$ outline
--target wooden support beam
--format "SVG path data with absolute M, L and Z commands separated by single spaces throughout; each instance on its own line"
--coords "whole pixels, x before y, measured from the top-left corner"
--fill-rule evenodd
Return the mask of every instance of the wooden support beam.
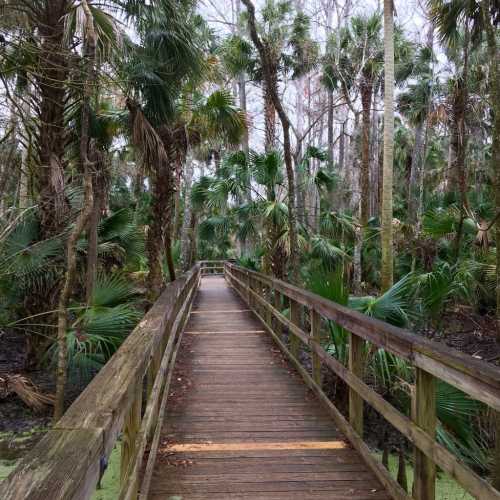
M 274 288 L 273 300 L 273 304 L 275 309 L 281 312 L 281 295 L 279 291 L 275 289 Z M 280 321 L 276 319 L 275 323 L 274 328 L 273 328 L 279 338 L 281 338 L 282 332 L 282 325 Z
M 301 326 L 301 305 L 294 300 L 290 299 L 290 317 L 292 323 L 299 327 Z M 300 347 L 300 341 L 298 337 L 294 335 L 290 335 L 290 350 L 293 356 L 298 359 Z
M 415 414 L 415 423 L 428 434 L 434 438 L 436 433 L 436 389 L 435 378 L 430 374 L 418 368 L 416 369 L 415 396 L 414 408 Z M 435 500 L 435 495 L 436 467 L 434 462 L 416 447 L 415 454 L 415 464 L 413 496 L 418 500 Z
M 122 439 L 122 441 L 120 475 L 120 484 L 124 484 L 127 480 L 126 473 L 129 467 L 129 464 L 134 461 L 137 450 L 136 449 L 136 438 L 141 426 L 142 394 L 142 380 L 137 381 L 131 406 L 125 418 Z
M 310 334 L 312 339 L 320 345 L 321 325 L 321 316 L 313 309 L 311 309 L 310 312 L 311 331 Z M 321 360 L 316 351 L 312 349 L 312 375 L 315 382 L 321 387 Z
M 496 489 L 500 491 L 500 412 L 496 411 L 493 411 L 494 424 L 495 430 L 495 451 L 493 463 L 493 485 Z
M 362 380 L 364 372 L 364 340 L 356 335 L 351 333 L 350 333 L 349 356 L 349 371 Z M 349 389 L 349 420 L 350 424 L 359 436 L 363 437 L 363 399 L 351 386 Z

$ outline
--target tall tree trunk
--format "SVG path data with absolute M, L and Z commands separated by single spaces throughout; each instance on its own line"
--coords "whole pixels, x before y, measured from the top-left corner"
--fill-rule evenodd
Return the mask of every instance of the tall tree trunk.
M 381 180 L 379 174 L 379 159 L 380 139 L 378 107 L 378 97 L 376 92 L 374 95 L 372 109 L 371 142 L 370 149 L 371 153 L 370 170 L 370 175 L 371 179 L 370 182 L 371 187 L 370 194 L 371 192 L 370 203 L 370 214 L 374 217 L 378 217 L 380 213 L 380 199 L 379 195 L 382 191 L 379 187 Z
M 42 237 L 48 237 L 58 233 L 64 224 L 68 208 L 64 193 L 64 156 L 66 144 L 65 110 L 66 104 L 66 83 L 68 72 L 68 63 L 69 59 L 65 41 L 65 24 L 70 5 L 69 0 L 54 0 L 47 3 L 46 13 L 40 21 L 38 29 L 41 40 L 38 66 L 40 70 L 36 76 L 39 93 L 39 136 L 37 141 L 38 149 L 39 168 L 35 171 L 39 196 L 40 220 Z
M 369 202 L 370 198 L 369 182 L 370 162 L 370 121 L 372 101 L 373 91 L 373 84 L 366 77 L 361 87 L 362 115 L 362 139 L 361 162 L 360 180 L 361 202 L 361 213 L 360 222 L 363 228 L 367 226 L 370 215 L 370 206 Z
M 491 165 L 495 195 L 495 203 L 496 207 L 495 214 L 496 219 L 495 230 L 496 254 L 496 317 L 497 339 L 500 343 L 500 49 L 497 44 L 496 31 L 492 24 L 492 19 L 490 15 L 491 0 L 483 0 L 481 4 L 484 24 L 485 24 L 491 77 L 490 94 L 490 99 L 493 110 L 493 127 L 492 134 Z M 495 478 L 495 486 L 500 490 L 500 460 L 496 463 Z M 497 417 L 497 458 L 500 454 L 500 416 Z
M 408 222 L 411 224 L 416 224 L 417 220 L 417 212 L 419 201 L 419 193 L 424 144 L 424 134 L 425 122 L 421 120 L 415 127 L 415 142 L 412 154 L 410 172 L 408 191 Z
M 466 159 L 467 141 L 466 116 L 468 105 L 468 63 L 470 39 L 469 27 L 466 25 L 464 38 L 463 65 L 462 74 L 456 79 L 452 99 L 452 115 L 451 134 L 452 147 L 455 153 L 452 169 L 454 173 L 454 178 L 457 184 L 453 186 L 454 190 L 458 192 L 460 200 L 460 220 L 459 227 L 456 233 L 455 242 L 455 259 L 458 259 L 460 252 L 460 248 L 463 231 L 463 222 L 469 210 L 467 194 L 467 182 Z
M 423 197 L 422 186 L 424 174 L 424 163 L 429 127 L 429 121 L 432 105 L 432 97 L 429 92 L 427 99 L 425 114 L 415 127 L 415 144 L 412 154 L 408 194 L 408 220 L 410 224 L 419 226 L 419 217 L 422 211 L 421 204 Z M 434 23 L 431 22 L 427 33 L 426 48 L 432 53 L 433 49 L 434 31 Z
M 84 65 L 83 74 L 83 95 L 81 117 L 80 150 L 80 164 L 83 175 L 84 195 L 83 207 L 69 236 L 66 247 L 66 271 L 62 290 L 59 298 L 57 318 L 58 318 L 57 331 L 58 357 L 56 377 L 56 393 L 54 409 L 54 422 L 58 421 L 64 413 L 64 397 L 66 384 L 68 363 L 67 356 L 67 328 L 68 320 L 67 307 L 73 291 L 73 287 L 77 272 L 77 242 L 85 227 L 92 211 L 93 203 L 93 192 L 91 166 L 88 155 L 89 151 L 89 139 L 90 117 L 91 113 L 90 104 L 92 93 L 92 84 L 96 81 L 95 66 L 96 44 L 97 39 L 93 21 L 93 17 L 86 0 L 82 0 L 81 4 L 85 15 L 85 29 L 83 61 Z
M 274 104 L 270 94 L 269 85 L 266 81 L 263 85 L 264 116 L 265 124 L 265 143 L 264 147 L 266 152 L 274 150 L 276 143 L 276 113 Z
M 87 255 L 86 284 L 85 288 L 87 305 L 90 304 L 97 274 L 98 254 L 98 228 L 104 208 L 106 200 L 106 167 L 103 155 L 94 150 L 94 163 L 97 167 L 93 179 L 93 193 L 94 197 L 92 211 L 89 220 L 87 235 L 87 246 L 88 244 Z
M 342 122 L 341 127 L 340 125 L 339 142 L 339 149 L 338 170 L 341 174 L 344 170 L 345 156 L 345 142 L 346 144 L 345 135 L 345 122 Z M 332 155 L 333 153 L 333 145 L 332 147 Z
M 181 188 L 182 190 L 181 174 L 182 166 L 179 164 L 177 164 L 175 173 L 174 202 L 174 210 L 173 235 L 173 241 L 177 240 L 180 236 L 181 225 Z
M 328 88 L 327 91 L 327 132 L 328 154 L 329 159 L 332 165 L 334 160 L 334 126 L 333 91 Z M 340 155 L 341 153 L 339 148 L 339 164 L 340 162 Z M 343 137 L 339 140 L 343 141 Z
M 278 94 L 276 68 L 270 57 L 269 50 L 263 43 L 258 34 L 256 25 L 255 12 L 255 8 L 251 0 L 242 0 L 247 9 L 248 15 L 248 26 L 252 40 L 258 51 L 262 63 L 265 82 L 271 98 L 282 125 L 284 142 L 284 155 L 288 184 L 288 212 L 291 277 L 292 283 L 298 283 L 299 279 L 299 258 L 298 249 L 297 226 L 295 203 L 296 196 L 295 189 L 295 180 L 292 155 L 291 151 L 290 130 L 290 121 L 285 111 Z
M 191 243 L 191 237 L 190 232 L 192 225 L 192 219 L 194 217 L 191 200 L 191 194 L 192 182 L 194 171 L 194 164 L 192 159 L 188 157 L 186 164 L 184 174 L 184 183 L 185 187 L 184 200 L 184 214 L 181 232 L 181 265 L 184 272 L 190 268 L 192 264 L 191 258 L 192 254 Z
M 393 157 L 394 125 L 394 32 L 393 9 L 393 0 L 384 0 L 384 117 L 383 171 L 382 207 L 381 220 L 381 250 L 382 254 L 381 269 L 381 287 L 384 292 L 393 285 L 393 236 L 392 229 L 393 207 Z

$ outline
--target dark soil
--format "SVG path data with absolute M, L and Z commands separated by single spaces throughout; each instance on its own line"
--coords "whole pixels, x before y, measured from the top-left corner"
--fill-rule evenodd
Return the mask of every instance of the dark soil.
M 40 369 L 25 371 L 25 339 L 23 334 L 15 332 L 0 332 L 0 375 L 5 374 L 11 375 L 20 374 L 27 378 L 36 386 L 37 390 L 45 394 L 55 394 L 55 381 L 52 367 L 45 366 Z M 50 425 L 53 411 L 52 406 L 47 406 L 42 410 L 37 412 L 28 407 L 16 394 L 10 394 L 4 398 L 0 398 L 0 432 L 19 433 L 27 432 L 36 429 L 45 429 Z M 66 405 L 69 406 L 84 388 L 86 383 L 79 382 L 68 385 L 66 396 Z
M 500 366 L 500 342 L 496 340 L 495 321 L 493 317 L 489 315 L 481 315 L 474 313 L 471 309 L 461 306 L 443 317 L 440 329 L 429 329 L 425 330 L 421 333 L 435 341 L 441 342 L 457 350 L 470 355 L 478 359 Z

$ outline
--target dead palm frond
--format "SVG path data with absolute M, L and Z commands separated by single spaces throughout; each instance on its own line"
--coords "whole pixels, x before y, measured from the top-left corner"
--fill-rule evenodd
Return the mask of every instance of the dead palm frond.
M 42 411 L 46 406 L 54 404 L 54 396 L 43 394 L 35 385 L 31 380 L 24 376 L 19 374 L 2 374 L 0 377 L 0 399 L 3 399 L 13 394 L 17 395 L 24 403 L 35 411 Z

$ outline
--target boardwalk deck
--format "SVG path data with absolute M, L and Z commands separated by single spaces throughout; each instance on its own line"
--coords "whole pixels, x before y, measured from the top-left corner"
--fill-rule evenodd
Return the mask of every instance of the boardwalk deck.
M 338 431 L 328 415 L 285 361 L 257 319 L 221 277 L 204 277 L 183 338 L 168 404 L 169 409 L 163 424 L 161 444 L 157 458 L 150 493 L 150 500 L 225 499 L 281 500 L 286 499 L 385 499 L 390 498 L 375 477 Z

